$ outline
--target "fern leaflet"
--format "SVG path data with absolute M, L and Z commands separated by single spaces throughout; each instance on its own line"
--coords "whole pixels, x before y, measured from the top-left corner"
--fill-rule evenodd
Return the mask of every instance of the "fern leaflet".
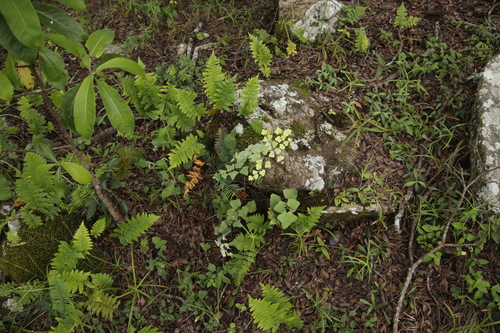
M 204 72 L 202 73 L 205 92 L 210 101 L 214 101 L 215 100 L 214 96 L 217 89 L 217 83 L 223 81 L 225 78 L 225 76 L 220 65 L 219 59 L 216 57 L 213 51 L 206 63 L 206 67 Z
M 255 36 L 249 33 L 249 37 L 251 41 L 250 44 L 250 49 L 252 53 L 252 56 L 258 65 L 260 70 L 265 77 L 270 77 L 271 73 L 270 65 L 272 60 L 272 55 L 268 47 L 264 44 L 262 40 Z
M 81 294 L 83 293 L 85 286 L 86 283 L 90 274 L 91 273 L 77 270 L 72 270 L 70 271 L 63 272 L 62 271 L 61 276 L 68 288 L 70 293 L 74 293 L 77 291 Z
M 75 269 L 79 259 L 84 258 L 84 255 L 79 251 L 73 247 L 68 243 L 64 241 L 61 241 L 58 248 L 58 252 L 54 256 L 51 263 L 54 270 L 61 272 L 68 271 Z
M 356 33 L 355 42 L 355 47 L 357 51 L 365 52 L 367 51 L 370 44 L 370 42 L 368 38 L 364 29 L 362 28 L 358 28 L 360 29 L 355 29 Z
M 207 113 L 207 109 L 199 105 L 195 106 L 194 102 L 197 96 L 195 92 L 186 91 L 181 89 L 175 89 L 175 94 L 176 100 L 181 111 L 184 114 L 190 118 L 198 120 L 203 116 Z
M 259 105 L 258 101 L 258 97 L 260 90 L 260 86 L 258 76 L 255 76 L 247 81 L 243 89 L 242 96 L 241 107 L 238 111 L 238 115 L 249 116 Z
M 115 297 L 100 290 L 96 290 L 90 294 L 88 299 L 85 303 L 86 309 L 92 313 L 103 317 L 111 321 L 113 315 L 113 311 L 117 308 L 120 303 L 117 297 Z
M 177 167 L 193 159 L 195 155 L 202 155 L 204 151 L 205 146 L 198 142 L 198 137 L 190 134 L 181 142 L 177 143 L 175 147 L 171 151 L 168 155 L 170 162 L 170 169 Z
M 84 254 L 88 254 L 89 252 L 92 248 L 92 242 L 90 238 L 89 233 L 83 222 L 82 223 L 75 233 L 73 237 L 73 239 L 72 246 L 78 251 Z
M 404 6 L 404 2 L 402 2 L 400 6 L 397 10 L 394 25 L 396 27 L 408 28 L 416 26 L 421 19 L 421 18 L 414 17 L 412 16 L 408 16 L 406 7 Z
M 250 251 L 246 252 L 238 253 L 232 255 L 231 260 L 226 263 L 224 268 L 228 270 L 230 274 L 233 278 L 233 282 L 235 286 L 239 286 L 243 280 L 246 274 L 249 272 L 252 265 L 255 261 L 255 259 L 257 252 L 255 251 Z
M 345 15 L 341 20 L 347 22 L 352 25 L 356 23 L 361 19 L 365 12 L 368 7 L 358 6 L 354 6 L 356 7 L 342 7 L 343 11 L 344 11 Z
M 121 244 L 124 245 L 130 244 L 134 241 L 138 239 L 138 237 L 146 232 L 160 217 L 152 214 L 143 213 L 129 219 L 125 222 L 120 223 L 117 228 L 113 230 L 112 236 L 117 236 Z

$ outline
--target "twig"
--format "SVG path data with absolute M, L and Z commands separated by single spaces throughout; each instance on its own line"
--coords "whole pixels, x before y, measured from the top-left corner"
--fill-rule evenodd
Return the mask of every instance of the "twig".
M 493 26 L 495 26 L 495 30 L 496 28 L 495 24 L 492 22 L 491 18 L 491 14 L 493 11 L 500 3 L 497 3 L 493 5 L 490 9 L 487 14 L 488 20 Z
M 75 145 L 70 133 L 67 130 L 58 114 L 54 108 L 50 98 L 45 91 L 44 84 L 34 65 L 30 65 L 30 68 L 37 82 L 41 89 L 41 94 L 45 104 L 51 114 L 52 118 L 54 119 L 60 133 L 73 153 L 77 156 L 85 169 L 90 173 L 92 184 L 96 192 L 96 194 L 108 210 L 110 214 L 116 222 L 124 222 L 124 217 L 115 208 L 107 194 L 105 193 L 101 184 L 88 163 L 83 153 Z
M 461 196 L 445 226 L 440 244 L 430 251 L 422 256 L 409 268 L 397 305 L 393 320 L 393 333 L 398 333 L 398 329 L 399 319 L 405 297 L 414 273 L 417 268 L 423 261 L 426 257 L 440 251 L 441 250 L 448 247 L 456 247 L 477 246 L 477 244 L 447 244 L 446 241 L 448 232 L 451 224 L 458 213 L 461 206 L 470 187 L 486 174 L 494 170 L 500 168 L 496 166 L 496 168 L 482 172 L 472 180 L 469 184 L 465 186 L 461 194 Z M 464 183 L 463 177 L 462 173 L 462 180 Z

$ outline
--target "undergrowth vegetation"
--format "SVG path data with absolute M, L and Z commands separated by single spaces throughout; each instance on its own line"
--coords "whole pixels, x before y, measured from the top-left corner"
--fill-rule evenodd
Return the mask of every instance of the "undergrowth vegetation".
M 352 332 L 390 324 L 397 333 L 403 307 L 416 308 L 414 276 L 419 265 L 428 261 L 437 268 L 452 257 L 462 265 L 460 283 L 448 286 L 454 302 L 470 307 L 477 315 L 472 322 L 457 321 L 454 313 L 445 314 L 450 320 L 439 329 L 451 331 L 466 327 L 478 332 L 496 324 L 493 314 L 500 309 L 500 283 L 486 278 L 482 268 L 490 264 L 482 252 L 491 244 L 500 243 L 500 220 L 487 217 L 487 208 L 477 204 L 469 191 L 474 182 L 465 166 L 467 107 L 462 88 L 474 79 L 462 74 L 475 63 L 489 60 L 499 43 L 497 31 L 487 22 L 477 25 L 456 21 L 453 26 L 469 34 L 462 49 L 454 49 L 436 34 L 424 36 L 425 52 L 414 53 L 406 47 L 414 37 L 411 30 L 422 18 L 410 15 L 403 2 L 393 14 L 392 31 L 382 30 L 374 37 L 359 24 L 370 12 L 369 6 L 346 7 L 338 30 L 311 43 L 287 20 L 278 21 L 275 34 L 259 28 L 244 34 L 241 45 L 246 51 L 245 65 L 259 73 L 242 79 L 226 70 L 226 55 L 215 55 L 229 45 L 229 36 L 217 36 L 217 48 L 199 59 L 181 54 L 175 64 L 158 63 L 152 72 L 140 59 L 107 52 L 116 37 L 112 29 L 95 29 L 85 18 L 83 0 L 59 0 L 76 14 L 71 16 L 61 7 L 29 0 L 5 0 L 0 3 L 0 43 L 2 50 L 0 81 L 0 199 L 3 205 L 0 220 L 0 269 L 1 331 L 101 332 L 118 331 L 154 333 L 188 313 L 208 331 L 245 332 L 232 318 L 248 315 L 259 330 L 271 331 L 300 329 L 306 324 L 314 332 Z M 323 223 L 324 202 L 305 206 L 296 188 L 265 194 L 266 200 L 247 198 L 273 165 L 281 164 L 293 138 L 304 128 L 266 130 L 258 119 L 247 127 L 253 141 L 242 146 L 232 122 L 219 120 L 248 118 L 259 105 L 260 79 L 273 79 L 275 63 L 313 51 L 322 62 L 314 75 L 303 79 L 302 88 L 343 97 L 339 107 L 331 107 L 324 115 L 346 117 L 349 126 L 346 141 L 357 147 L 367 136 L 377 136 L 390 159 L 404 166 L 404 188 L 391 189 L 374 169 L 372 156 L 356 166 L 358 185 L 337 190 L 330 201 L 336 206 L 380 206 L 389 202 L 395 217 L 379 216 L 377 234 L 368 234 L 362 243 L 346 248 Z M 369 297 L 359 299 L 361 306 L 346 312 L 327 302 L 334 294 L 327 286 L 313 295 L 304 290 L 308 302 L 304 311 L 314 312 L 314 320 L 306 323 L 290 297 L 268 278 L 257 291 L 242 287 L 251 275 L 268 273 L 255 269 L 256 260 L 277 235 L 287 240 L 290 251 L 278 266 L 290 266 L 313 253 L 330 265 L 347 264 L 346 277 L 354 276 L 369 288 Z M 170 243 L 149 231 L 158 223 L 167 223 L 164 212 L 190 208 L 198 204 L 206 211 L 214 211 L 211 239 L 199 243 L 207 263 L 201 271 L 195 262 L 171 263 L 165 254 Z M 163 28 L 179 29 L 174 25 L 181 9 L 177 2 L 121 0 L 126 14 L 141 17 L 142 35 L 128 36 L 124 46 L 131 55 Z M 409 232 L 408 254 L 410 270 L 397 287 L 400 299 L 389 301 L 380 296 L 388 287 L 376 277 L 379 265 L 390 257 L 392 243 L 377 236 L 393 227 L 396 233 Z M 217 14 L 240 32 L 251 19 L 251 13 L 221 1 L 192 1 L 188 8 L 195 16 Z M 361 57 L 374 69 L 372 77 L 362 76 L 344 60 L 348 57 Z M 58 246 L 47 246 L 35 235 L 47 233 L 56 225 L 65 232 L 50 232 Z M 45 262 L 23 250 L 35 244 L 48 253 Z M 114 256 L 103 255 L 96 244 L 113 243 Z M 374 41 L 392 51 L 390 57 L 370 48 Z M 148 181 L 133 189 L 133 177 L 141 172 Z M 137 256 L 147 256 L 145 273 L 136 268 Z M 125 196 L 144 203 L 138 207 L 128 207 Z M 120 145 L 106 138 L 116 133 L 127 145 Z M 127 286 L 114 284 L 116 275 L 126 276 Z M 167 271 L 174 269 L 176 281 L 167 279 Z M 363 320 L 355 321 L 356 309 L 363 311 Z M 31 263 L 25 266 L 15 262 L 15 258 Z M 441 93 L 430 97 L 428 88 Z M 160 211 L 147 211 L 148 207 L 161 207 Z M 321 231 L 331 234 L 328 243 Z M 140 309 L 151 309 L 147 318 Z M 20 228 L 37 232 L 21 233 Z M 207 37 L 196 32 L 200 41 Z

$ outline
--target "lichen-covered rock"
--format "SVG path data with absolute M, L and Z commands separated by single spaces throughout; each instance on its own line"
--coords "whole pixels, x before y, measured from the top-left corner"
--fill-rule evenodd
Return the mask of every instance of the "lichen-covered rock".
M 276 190 L 281 190 L 291 188 L 300 190 L 319 191 L 329 188 L 339 188 L 343 177 L 346 170 L 351 169 L 355 151 L 350 143 L 343 145 L 347 139 L 342 128 L 342 121 L 329 114 L 323 103 L 314 98 L 308 90 L 300 89 L 295 82 L 288 80 L 264 81 L 260 83 L 261 94 L 259 100 L 259 106 L 248 119 L 249 123 L 259 118 L 263 123 L 263 128 L 273 132 L 278 128 L 292 130 L 293 139 L 289 149 L 283 152 L 284 164 L 273 163 L 273 167 L 267 171 L 262 184 Z
M 490 209 L 495 215 L 500 216 L 500 169 L 494 169 L 500 166 L 500 54 L 490 60 L 483 71 L 479 88 L 476 98 L 476 104 L 474 110 L 473 130 L 471 151 L 473 152 L 473 173 L 475 177 L 482 172 L 488 170 L 493 170 L 483 176 L 477 188 L 477 193 L 480 200 L 488 205 Z
M 291 30 L 297 34 L 302 36 L 310 41 L 315 41 L 320 34 L 334 32 L 338 21 L 342 14 L 342 9 L 343 5 L 339 2 L 335 0 L 282 0 L 279 2 L 280 12 L 280 17 L 285 20 L 290 20 L 295 23 Z

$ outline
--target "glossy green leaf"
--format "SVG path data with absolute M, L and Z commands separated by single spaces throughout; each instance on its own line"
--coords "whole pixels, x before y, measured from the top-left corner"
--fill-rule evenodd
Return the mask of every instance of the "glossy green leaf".
M 87 184 L 91 182 L 91 176 L 88 170 L 87 170 L 82 166 L 78 164 L 70 162 L 59 162 L 60 166 L 64 168 L 71 176 L 74 180 L 81 184 Z
M 109 29 L 101 29 L 103 30 L 98 30 L 92 33 L 88 38 L 86 42 L 86 46 L 89 52 L 90 56 L 95 57 L 100 57 L 103 53 L 107 45 L 108 45 L 113 41 L 115 34 L 113 30 Z
M 134 61 L 130 59 L 118 57 L 119 58 L 114 58 L 102 64 L 96 68 L 96 74 L 105 69 L 114 68 L 121 69 L 135 75 L 141 76 L 145 76 L 145 72 L 141 66 Z
M 11 188 L 10 184 L 6 178 L 5 178 L 4 174 L 0 174 L 0 201 L 3 201 L 10 200 L 12 196 Z
M 86 53 L 85 49 L 81 43 L 75 41 L 68 38 L 67 37 L 60 34 L 46 33 L 43 36 L 43 37 L 52 41 L 61 47 L 68 52 L 74 55 L 79 58 L 86 54 Z
M 85 0 L 56 0 L 63 4 L 68 6 L 74 9 L 81 10 L 85 10 L 86 8 L 84 1 Z
M 0 11 L 8 24 L 15 37 L 24 45 L 35 49 L 41 44 L 41 28 L 38 16 L 30 0 L 2 0 L 0 3 Z
M 63 90 L 67 82 L 68 78 L 68 73 L 65 69 L 65 63 L 63 59 L 57 54 L 51 50 L 44 47 L 39 48 L 39 55 L 41 59 L 41 67 L 42 71 L 46 78 L 49 83 L 60 90 Z
M 123 98 L 119 94 L 115 89 L 108 85 L 102 80 L 97 80 L 97 84 L 98 90 L 104 104 L 106 111 L 106 113 L 112 125 L 120 131 L 126 134 L 133 134 L 134 130 L 134 117 L 132 112 L 130 108 Z
M 13 86 L 7 76 L 2 72 L 0 72 L 0 99 L 4 100 L 9 101 L 12 99 L 14 88 L 13 90 Z
M 73 40 L 79 41 L 83 41 L 86 39 L 87 35 L 79 23 L 65 11 L 53 5 L 38 2 L 34 2 L 33 5 L 38 15 L 40 22 L 45 26 L 60 34 L 65 36 Z
M 89 140 L 93 133 L 96 116 L 96 110 L 95 95 L 93 81 L 93 76 L 88 76 L 82 83 L 75 97 L 74 104 L 74 117 L 75 127 L 78 133 L 83 137 Z
M 21 60 L 29 64 L 34 62 L 36 58 L 37 54 L 37 50 L 24 45 L 15 37 L 6 21 L 4 17 L 0 13 L 0 42 L 10 54 L 16 58 Z
M 77 133 L 75 126 L 73 114 L 74 110 L 74 103 L 75 97 L 80 88 L 81 84 L 78 84 L 66 92 L 63 98 L 61 108 L 60 106 L 59 114 L 65 126 L 69 128 L 73 133 Z

